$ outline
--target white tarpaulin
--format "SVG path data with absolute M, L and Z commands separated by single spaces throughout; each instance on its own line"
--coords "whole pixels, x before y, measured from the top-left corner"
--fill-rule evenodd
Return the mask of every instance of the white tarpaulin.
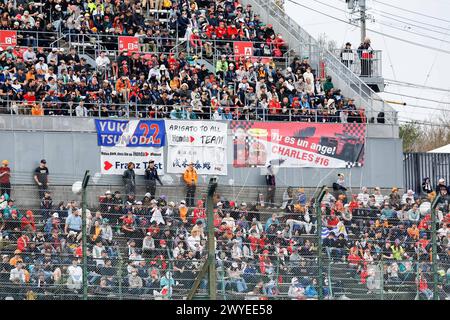
M 227 175 L 227 123 L 208 121 L 179 121 L 165 120 L 166 130 L 166 139 L 168 147 L 167 173 L 183 173 L 190 161 L 193 162 L 198 174 Z
M 156 148 L 150 147 L 136 147 L 132 148 L 126 147 L 105 147 L 101 146 L 101 174 L 122 175 L 127 168 L 127 164 L 131 162 L 135 163 L 135 171 L 136 175 L 144 175 L 146 169 L 150 160 L 154 160 L 159 175 L 164 175 L 164 166 L 163 147 Z

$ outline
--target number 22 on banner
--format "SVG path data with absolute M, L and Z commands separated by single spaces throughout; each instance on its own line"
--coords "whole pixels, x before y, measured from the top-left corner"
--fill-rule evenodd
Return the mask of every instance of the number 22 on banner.
M 141 141 L 141 143 L 146 143 L 161 144 L 161 139 L 157 138 L 159 133 L 159 126 L 156 124 L 151 124 L 150 127 L 145 123 L 140 123 L 139 128 L 140 129 L 144 130 L 143 136 L 140 137 Z M 151 130 L 155 130 L 152 136 L 147 138 L 148 135 Z

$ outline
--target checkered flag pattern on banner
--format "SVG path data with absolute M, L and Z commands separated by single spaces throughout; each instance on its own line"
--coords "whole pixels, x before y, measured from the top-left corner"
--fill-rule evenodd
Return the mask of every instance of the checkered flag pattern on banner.
M 362 167 L 362 163 L 358 162 L 354 162 L 348 161 L 347 163 L 346 161 L 346 166 L 344 167 L 349 168 L 358 167 Z

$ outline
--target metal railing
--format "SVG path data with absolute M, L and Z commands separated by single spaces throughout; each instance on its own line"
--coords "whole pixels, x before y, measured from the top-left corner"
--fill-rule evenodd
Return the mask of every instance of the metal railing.
M 355 50 L 337 49 L 331 51 L 342 63 L 354 73 L 362 77 L 382 77 L 382 50 Z
M 35 48 L 40 47 L 60 47 L 63 39 L 60 32 L 54 31 L 49 31 L 17 30 L 17 46 L 26 47 L 31 47 Z
M 130 118 L 195 119 L 230 120 L 282 121 L 297 122 L 322 122 L 345 123 L 371 123 L 364 113 L 364 109 L 348 110 L 344 109 L 332 111 L 324 108 L 315 109 L 297 108 L 273 109 L 257 104 L 247 105 L 242 107 L 228 106 L 200 106 L 194 107 L 190 105 L 166 105 L 131 103 L 118 103 L 112 104 L 108 103 L 86 102 L 81 106 L 77 103 L 53 102 L 45 102 L 39 101 L 32 103 L 13 101 L 8 101 L 5 106 L 0 106 L 0 114 L 9 115 L 54 116 L 110 118 Z M 385 123 L 385 117 L 379 117 L 372 123 Z

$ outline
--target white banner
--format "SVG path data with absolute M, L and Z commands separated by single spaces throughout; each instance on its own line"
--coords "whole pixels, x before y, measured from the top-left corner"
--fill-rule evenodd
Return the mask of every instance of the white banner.
M 216 122 L 212 121 L 181 121 L 165 120 L 168 150 L 167 169 L 167 173 L 184 173 L 189 162 L 193 162 L 198 174 L 227 175 L 227 123 Z
M 135 171 L 136 175 L 144 175 L 146 169 L 150 160 L 155 160 L 155 166 L 158 170 L 159 175 L 164 175 L 164 163 L 163 148 L 141 147 L 102 147 L 101 148 L 101 174 L 122 175 L 127 168 L 128 163 L 131 162 L 135 163 Z

